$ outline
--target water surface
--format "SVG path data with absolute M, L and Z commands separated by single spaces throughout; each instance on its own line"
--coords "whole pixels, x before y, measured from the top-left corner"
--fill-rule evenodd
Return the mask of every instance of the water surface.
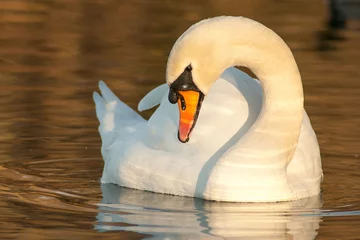
M 93 239 L 182 238 L 203 239 L 229 237 L 248 239 L 360 239 L 360 107 L 360 33 L 358 22 L 350 22 L 349 29 L 336 31 L 325 30 L 326 9 L 322 1 L 215 0 L 203 1 L 121 1 L 103 0 L 76 1 L 64 0 L 45 1 L 1 0 L 0 5 L 0 143 L 0 233 L 1 239 Z M 100 152 L 101 143 L 97 131 L 97 122 L 91 95 L 100 79 L 105 80 L 121 99 L 132 107 L 151 89 L 164 82 L 166 59 L 173 43 L 188 26 L 201 19 L 222 14 L 246 16 L 260 21 L 276 31 L 289 45 L 293 51 L 302 75 L 305 94 L 305 106 L 317 134 L 322 153 L 325 178 L 322 197 L 281 204 L 245 204 L 208 202 L 197 199 L 168 196 L 121 188 L 111 185 L 99 185 L 103 164 Z

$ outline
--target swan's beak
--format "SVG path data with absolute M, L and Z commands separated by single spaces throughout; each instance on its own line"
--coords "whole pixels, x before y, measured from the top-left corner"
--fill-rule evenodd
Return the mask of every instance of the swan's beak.
M 179 112 L 180 114 L 178 134 L 178 139 L 183 143 L 188 142 L 192 131 L 195 126 L 202 103 L 204 96 L 201 92 L 190 90 L 185 91 L 178 91 L 179 96 L 178 101 Z

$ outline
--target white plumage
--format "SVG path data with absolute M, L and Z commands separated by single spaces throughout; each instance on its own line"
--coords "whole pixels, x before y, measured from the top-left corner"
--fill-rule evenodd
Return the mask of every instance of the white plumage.
M 168 86 L 164 84 L 151 91 L 139 104 L 139 110 L 149 109 L 160 103 L 158 108 L 147 122 L 141 116 L 118 99 L 103 82 L 99 84 L 101 95 L 94 93 L 97 116 L 100 122 L 99 131 L 103 142 L 102 151 L 105 164 L 101 181 L 131 188 L 156 192 L 221 201 L 250 202 L 264 202 L 285 201 L 305 198 L 319 194 L 322 175 L 320 153 L 316 137 L 303 106 L 301 79 L 296 64 L 290 51 L 280 37 L 264 26 L 249 19 L 238 17 L 219 17 L 203 21 L 193 26 L 178 39 L 170 55 L 167 68 L 167 80 L 169 84 L 190 62 L 193 67 L 194 83 L 206 94 L 196 126 L 188 143 L 181 143 L 177 138 L 179 115 L 177 107 L 168 102 Z M 261 83 L 235 68 L 231 65 L 241 65 L 249 67 L 258 76 Z M 211 49 L 206 56 L 199 53 L 202 49 Z M 213 51 L 219 47 L 221 51 Z M 209 34 L 204 37 L 204 31 Z

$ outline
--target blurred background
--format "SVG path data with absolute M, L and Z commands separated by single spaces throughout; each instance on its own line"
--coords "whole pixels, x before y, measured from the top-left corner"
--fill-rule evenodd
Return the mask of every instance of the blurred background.
M 60 239 L 83 238 L 112 239 L 121 236 L 125 239 L 140 237 L 134 232 L 115 232 L 103 233 L 93 230 L 98 210 L 97 205 L 103 198 L 98 180 L 101 176 L 103 164 L 100 151 L 101 144 L 97 129 L 98 125 L 91 93 L 97 89 L 97 81 L 104 80 L 121 100 L 134 108 L 142 97 L 153 88 L 165 82 L 165 69 L 168 55 L 176 39 L 192 24 L 202 19 L 219 15 L 242 15 L 261 22 L 279 34 L 292 50 L 301 72 L 305 95 L 305 107 L 318 137 L 322 153 L 325 178 L 323 186 L 323 210 L 354 212 L 350 215 L 325 218 L 321 221 L 317 239 L 357 239 L 360 234 L 360 140 L 360 44 L 359 1 L 283 0 L 207 0 L 190 1 L 160 0 L 155 1 L 141 0 L 0 0 L 0 213 L 0 235 L 2 239 Z M 148 118 L 152 112 L 146 112 L 142 115 Z

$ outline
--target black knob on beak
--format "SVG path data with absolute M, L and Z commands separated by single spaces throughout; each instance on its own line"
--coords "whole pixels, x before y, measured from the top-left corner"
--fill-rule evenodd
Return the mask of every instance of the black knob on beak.
M 170 88 L 169 93 L 169 97 L 168 95 L 169 102 L 173 104 L 177 103 L 179 97 L 177 93 Z

